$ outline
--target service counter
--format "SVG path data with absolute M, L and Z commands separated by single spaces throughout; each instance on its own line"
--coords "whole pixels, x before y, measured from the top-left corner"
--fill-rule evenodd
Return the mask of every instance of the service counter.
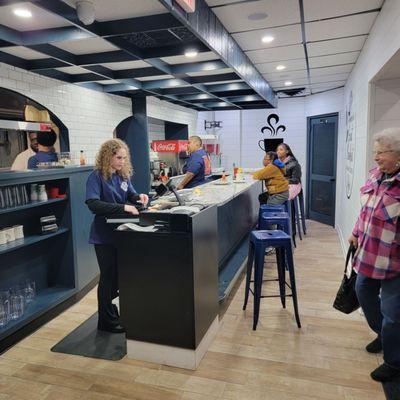
M 205 208 L 193 215 L 167 212 L 143 213 L 140 218 L 148 225 L 151 220 L 157 224 L 162 224 L 163 228 L 153 232 L 131 231 L 115 231 L 115 243 L 117 247 L 119 275 L 121 323 L 126 327 L 128 357 L 185 368 L 195 369 L 218 331 L 218 312 L 219 308 L 218 277 L 224 269 L 228 267 L 230 259 L 256 223 L 258 208 L 258 195 L 261 190 L 261 184 L 247 177 L 245 182 L 223 185 L 212 181 L 195 189 L 187 201 L 187 205 L 203 204 Z

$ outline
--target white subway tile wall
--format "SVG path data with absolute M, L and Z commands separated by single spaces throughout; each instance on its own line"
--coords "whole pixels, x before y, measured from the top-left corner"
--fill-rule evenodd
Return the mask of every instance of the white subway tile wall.
M 80 150 L 84 151 L 89 163 L 93 163 L 97 151 L 100 145 L 106 140 L 113 137 L 114 130 L 120 122 L 132 115 L 131 100 L 120 96 L 106 94 L 38 75 L 0 62 L 0 86 L 21 93 L 43 105 L 56 115 L 69 130 L 70 149 L 73 154 L 77 154 Z M 148 115 L 157 118 L 188 124 L 190 132 L 196 132 L 197 116 L 196 111 L 177 106 L 170 103 L 149 97 L 147 98 L 148 106 Z M 156 137 L 161 137 L 161 132 L 155 132 Z

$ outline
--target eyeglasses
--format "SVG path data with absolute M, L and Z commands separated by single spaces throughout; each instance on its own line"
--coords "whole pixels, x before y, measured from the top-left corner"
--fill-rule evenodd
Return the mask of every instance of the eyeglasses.
M 391 150 L 387 150 L 385 151 L 374 151 L 372 152 L 374 156 L 379 156 L 385 153 L 390 153 L 395 151 Z

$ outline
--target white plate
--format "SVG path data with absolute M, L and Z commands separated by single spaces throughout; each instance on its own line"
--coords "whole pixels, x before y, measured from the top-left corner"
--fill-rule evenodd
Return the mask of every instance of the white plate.
M 230 182 L 225 182 L 217 181 L 212 183 L 215 185 L 228 185 L 232 183 Z

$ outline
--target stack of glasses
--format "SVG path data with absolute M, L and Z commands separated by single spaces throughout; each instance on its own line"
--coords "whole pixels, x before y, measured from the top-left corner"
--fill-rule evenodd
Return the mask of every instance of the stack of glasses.
M 7 289 L 0 289 L 0 329 L 4 328 L 10 321 L 17 320 L 23 316 L 29 304 L 32 303 L 36 295 L 36 289 L 35 280 L 27 279 L 22 283 Z
M 15 185 L 11 186 L 0 187 L 0 209 L 4 209 L 24 205 L 29 203 L 29 197 L 25 185 Z

